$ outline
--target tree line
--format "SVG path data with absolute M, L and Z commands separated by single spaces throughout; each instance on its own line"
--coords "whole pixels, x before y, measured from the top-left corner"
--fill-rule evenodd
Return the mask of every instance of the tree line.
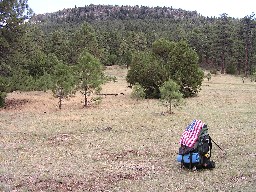
M 201 82 L 201 75 L 198 75 L 199 80 L 191 80 L 195 85 L 185 82 L 186 73 L 178 68 L 171 65 L 175 63 L 175 57 L 183 68 L 196 65 L 194 61 L 198 63 L 200 67 L 214 71 L 218 70 L 222 73 L 238 74 L 248 76 L 255 73 L 256 64 L 255 31 L 255 19 L 253 14 L 240 19 L 231 18 L 226 14 L 211 18 L 202 16 L 196 12 L 193 12 L 165 7 L 157 7 L 153 8 L 133 6 L 117 6 L 91 5 L 83 7 L 62 10 L 57 12 L 40 15 L 34 15 L 32 11 L 28 6 L 27 0 L 1 0 L 0 5 L 1 10 L 0 21 L 0 103 L 4 104 L 6 93 L 16 90 L 41 90 L 54 89 L 64 94 L 63 89 L 68 85 L 61 85 L 60 81 L 70 82 L 83 90 L 86 99 L 87 86 L 85 86 L 80 69 L 88 63 L 107 65 L 124 65 L 130 69 L 127 80 L 131 83 L 135 83 L 135 80 L 131 78 L 132 70 L 139 66 L 139 61 L 149 61 L 152 67 L 160 71 L 168 71 L 169 75 L 161 75 L 161 83 L 153 86 L 144 85 L 149 97 L 155 94 L 159 96 L 159 86 L 172 77 L 178 83 L 184 95 L 192 95 L 197 92 Z M 194 58 L 191 62 L 180 62 L 176 52 L 185 53 L 193 53 L 188 56 Z M 100 66 L 98 78 L 102 76 L 102 71 Z M 58 77 L 65 78 L 58 81 Z M 174 73 L 180 70 L 179 75 Z M 69 80 L 65 79 L 71 75 Z
M 85 22 L 89 23 L 95 31 L 99 47 L 103 48 L 104 56 L 104 65 L 110 65 L 114 62 L 117 64 L 129 64 L 131 51 L 145 49 L 150 49 L 153 42 L 160 38 L 165 38 L 170 41 L 176 41 L 184 40 L 188 42 L 190 46 L 194 48 L 198 54 L 200 59 L 200 66 L 207 68 L 221 71 L 221 73 L 240 74 L 247 76 L 254 73 L 256 64 L 256 59 L 255 55 L 256 51 L 255 45 L 256 41 L 256 21 L 253 13 L 239 19 L 231 17 L 224 13 L 217 17 L 205 17 L 194 11 L 187 11 L 170 7 L 123 6 L 99 5 L 90 5 L 83 7 L 78 7 L 67 9 L 53 13 L 36 15 L 31 18 L 31 22 L 36 24 L 48 35 L 53 33 L 57 30 L 62 30 L 67 34 L 79 27 Z

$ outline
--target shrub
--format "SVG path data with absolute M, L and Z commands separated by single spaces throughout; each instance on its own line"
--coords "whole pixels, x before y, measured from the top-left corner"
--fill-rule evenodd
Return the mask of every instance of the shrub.
M 206 77 L 209 82 L 211 79 L 211 73 L 207 73 Z
M 137 83 L 143 87 L 146 95 L 145 97 L 148 98 L 159 98 L 160 96 L 159 88 L 162 84 L 166 78 L 166 72 L 159 62 L 153 54 L 149 52 L 140 52 L 136 54 L 135 54 L 133 58 L 133 61 L 129 70 L 126 78 L 128 82 L 132 85 L 134 85 Z
M 145 89 L 146 97 L 149 98 L 159 98 L 160 94 L 159 87 L 163 85 L 163 83 L 169 79 L 175 80 L 180 87 L 180 91 L 187 97 L 195 95 L 200 89 L 204 76 L 203 71 L 199 68 L 198 61 L 198 55 L 193 49 L 189 47 L 187 43 L 182 41 L 177 43 L 165 41 L 162 38 L 161 41 L 157 41 L 157 43 L 154 43 L 153 50 L 150 52 L 140 52 L 134 55 L 133 58 L 132 63 L 127 75 L 127 79 L 128 83 L 133 84 L 138 83 Z
M 217 75 L 218 71 L 217 73 L 217 69 L 214 69 L 210 70 L 210 73 L 216 75 Z
M 5 78 L 1 77 L 0 78 L 0 107 L 3 107 L 5 103 L 6 93 L 6 86 L 7 82 Z
M 0 107 L 3 107 L 5 104 L 6 93 L 4 92 L 0 92 Z
M 228 74 L 235 75 L 237 72 L 236 66 L 232 64 L 229 64 L 226 68 L 226 73 Z
M 146 95 L 145 92 L 144 88 L 139 84 L 137 83 L 133 86 L 132 91 L 131 97 L 138 100 L 140 99 L 144 99 Z
M 252 81 L 256 82 L 256 72 L 254 72 L 251 77 L 251 82 L 254 82 Z

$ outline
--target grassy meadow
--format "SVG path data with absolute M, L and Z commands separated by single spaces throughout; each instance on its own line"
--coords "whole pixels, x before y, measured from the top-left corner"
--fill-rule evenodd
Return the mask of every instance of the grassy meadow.
M 15 92 L 8 94 L 6 107 L 0 110 L 0 191 L 148 191 L 256 191 L 256 83 L 246 79 L 244 84 L 241 78 L 227 75 L 215 75 L 209 82 L 205 79 L 200 92 L 197 97 L 187 99 L 185 105 L 178 109 L 174 109 L 174 114 L 164 113 L 167 109 L 157 100 L 145 100 L 137 101 L 130 98 L 131 90 L 125 80 L 127 70 L 117 67 L 110 67 L 106 69 L 106 74 L 117 76 L 117 82 L 106 83 L 103 87 L 102 93 L 117 93 L 117 96 L 103 96 L 102 102 L 98 105 L 92 103 L 88 108 L 83 108 L 83 95 L 79 92 L 73 97 L 63 101 L 62 111 L 58 109 L 58 99 L 54 98 L 51 92 Z M 195 171 L 195 172 L 182 169 L 176 159 L 179 146 L 178 142 L 182 133 L 186 127 L 193 119 L 199 119 L 208 124 L 209 132 L 214 141 L 227 151 L 226 155 L 213 144 L 212 160 L 216 162 L 216 168 L 212 170 Z

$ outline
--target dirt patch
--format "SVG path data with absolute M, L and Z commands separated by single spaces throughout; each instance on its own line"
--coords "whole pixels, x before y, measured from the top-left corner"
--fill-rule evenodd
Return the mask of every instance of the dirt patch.
M 130 97 L 131 89 L 123 86 L 123 82 L 111 82 L 102 86 L 102 95 L 91 94 L 88 98 L 88 105 L 85 109 L 84 104 L 83 95 L 79 91 L 73 96 L 66 99 L 63 99 L 62 103 L 62 107 L 61 111 L 80 110 L 84 110 L 88 109 L 91 110 L 101 108 L 111 108 L 116 106 L 120 106 L 120 107 L 132 105 L 135 103 Z M 58 108 L 58 98 L 53 97 L 51 91 L 43 92 L 38 91 L 36 92 L 16 92 L 8 93 L 6 100 L 6 105 L 4 108 L 0 108 L 0 111 L 4 111 L 8 110 L 10 112 L 23 112 L 44 113 L 60 111 Z M 98 104 L 92 100 L 97 97 L 101 97 L 101 102 Z M 66 119 L 69 119 L 68 115 Z
M 6 110 L 15 112 L 19 111 L 20 112 L 28 112 L 39 113 L 52 111 L 56 111 L 57 107 L 57 99 L 53 97 L 52 93 L 50 91 L 48 92 L 34 91 L 36 92 L 20 92 L 16 92 L 8 93 L 7 96 L 6 101 L 6 105 L 4 108 L 0 109 L 2 111 Z
M 125 79 L 127 73 L 127 69 L 120 68 L 119 66 L 107 66 L 105 72 L 108 75 L 117 77 L 117 80 L 114 82 L 109 82 L 103 85 L 102 84 L 102 88 L 101 95 L 91 94 L 88 98 L 88 108 L 92 109 L 97 108 L 111 108 L 117 106 L 123 107 L 134 104 L 134 102 L 130 97 L 131 89 L 127 87 L 127 83 Z M 7 110 L 11 112 L 24 112 L 43 113 L 54 112 L 59 111 L 58 106 L 58 98 L 55 98 L 51 91 L 33 91 L 25 92 L 15 91 L 7 94 L 6 102 L 6 106 L 0 110 L 1 111 L 5 111 Z M 79 110 L 84 109 L 84 97 L 79 91 L 74 95 L 66 99 L 63 99 L 62 104 L 62 111 Z M 96 97 L 102 97 L 101 102 L 98 104 L 92 100 Z
M 53 146 L 60 145 L 71 145 L 73 140 L 73 136 L 69 134 L 61 134 L 54 136 L 48 139 L 48 143 L 51 145 L 55 145 Z
M 117 182 L 122 181 L 128 180 L 132 181 L 141 179 L 146 174 L 141 170 L 130 172 L 131 173 L 123 172 L 98 172 L 92 173 L 86 176 L 70 175 L 63 177 L 56 176 L 56 178 L 45 178 L 38 176 L 29 177 L 19 182 L 16 181 L 17 184 L 11 189 L 8 190 L 19 191 L 27 190 L 30 191 L 103 191 L 110 190 L 112 185 Z
M 32 101 L 28 99 L 9 99 L 7 98 L 5 102 L 5 104 L 4 109 L 7 110 L 20 110 L 25 107 L 27 106 L 25 105 L 31 104 Z

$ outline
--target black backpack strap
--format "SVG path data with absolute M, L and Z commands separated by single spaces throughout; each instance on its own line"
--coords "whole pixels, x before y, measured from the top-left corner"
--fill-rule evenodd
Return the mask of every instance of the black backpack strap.
M 189 155 L 190 153 L 190 163 L 189 168 L 192 169 L 192 153 L 190 151 Z
M 200 153 L 199 155 L 200 159 L 199 161 L 200 165 L 203 165 L 204 163 L 204 155 L 203 157 Z
M 209 149 L 210 153 L 209 154 L 210 156 L 208 157 L 211 157 L 212 144 L 212 140 L 210 136 L 209 137 Z
M 182 168 L 183 168 L 184 160 L 184 154 L 182 154 L 181 167 Z

